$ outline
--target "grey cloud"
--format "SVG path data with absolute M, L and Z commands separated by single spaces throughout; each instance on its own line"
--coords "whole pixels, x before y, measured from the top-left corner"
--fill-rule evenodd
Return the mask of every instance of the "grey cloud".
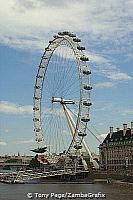
M 31 1 L 33 0 L 17 0 L 16 2 L 16 6 L 20 6 L 21 8 L 28 9 L 30 8 L 31 9 L 35 7 L 36 7 L 36 3 L 35 5 L 36 1 L 37 0 L 33 1 L 35 0 Z
M 61 7 L 68 6 L 71 2 L 71 0 L 64 1 L 60 0 L 55 0 L 57 1 L 53 0 L 17 0 L 17 4 L 18 6 L 22 6 L 22 8 L 26 9 L 30 9 L 38 7 L 45 7 L 43 8 L 48 7 Z M 75 1 L 76 3 L 76 0 Z

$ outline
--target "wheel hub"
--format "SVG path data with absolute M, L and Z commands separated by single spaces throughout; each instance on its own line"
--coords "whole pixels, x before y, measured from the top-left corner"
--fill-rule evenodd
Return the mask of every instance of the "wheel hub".
M 53 103 L 57 103 L 58 102 L 62 104 L 74 104 L 76 103 L 72 100 L 67 100 L 63 98 L 52 97 L 51 102 Z

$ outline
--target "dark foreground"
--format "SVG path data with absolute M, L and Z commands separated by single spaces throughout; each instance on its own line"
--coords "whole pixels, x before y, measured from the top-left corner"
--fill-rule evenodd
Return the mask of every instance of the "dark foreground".
M 34 200 L 41 199 L 79 199 L 79 200 L 86 199 L 91 199 L 95 200 L 97 199 L 118 200 L 132 200 L 133 198 L 133 187 L 123 186 L 117 184 L 97 183 L 91 184 L 43 184 L 6 184 L 0 183 L 0 200 L 26 200 L 31 199 L 32 196 Z M 90 197 L 86 198 L 82 198 L 83 195 L 88 193 L 93 194 L 102 194 L 106 196 L 106 198 L 95 198 L 97 197 L 92 198 Z M 80 195 L 80 198 L 79 196 L 74 198 L 75 193 L 76 194 Z M 66 193 L 67 194 L 66 198 L 65 197 Z M 70 198 L 69 197 L 70 194 Z

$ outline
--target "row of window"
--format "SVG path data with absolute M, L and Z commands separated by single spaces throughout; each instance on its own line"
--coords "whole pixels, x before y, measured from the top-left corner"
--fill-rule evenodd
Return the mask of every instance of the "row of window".
M 124 150 L 124 152 L 126 148 L 126 150 L 129 149 L 133 150 L 133 144 L 131 145 L 129 145 L 125 146 L 127 145 L 119 146 L 109 146 L 105 148 L 100 149 L 100 152 L 107 151 L 121 150 Z
M 108 160 L 108 164 L 119 164 L 124 165 L 128 164 L 129 165 L 133 164 L 133 160 L 126 160 L 128 161 L 124 160 Z
M 119 165 L 117 166 L 109 166 L 106 168 L 113 170 L 119 170 L 122 169 L 120 170 L 124 169 L 122 170 L 128 169 L 132 170 L 132 166 L 129 166 L 127 167 L 123 165 Z
M 117 152 L 115 153 L 108 153 L 108 157 L 111 158 L 122 158 L 129 157 L 130 159 L 133 158 L 133 152 L 123 152 L 121 153 Z
M 128 144 L 132 144 L 133 142 L 132 140 L 128 140 L 130 141 L 124 141 L 110 142 L 107 144 L 110 146 L 121 145 Z

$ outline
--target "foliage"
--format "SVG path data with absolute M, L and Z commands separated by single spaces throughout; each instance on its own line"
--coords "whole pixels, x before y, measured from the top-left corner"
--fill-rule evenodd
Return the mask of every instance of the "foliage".
M 5 163 L 17 163 L 17 159 L 13 158 L 12 159 L 6 160 Z
M 38 154 L 35 154 L 37 155 L 33 158 L 32 159 L 29 164 L 30 169 L 31 168 L 36 168 L 34 169 L 39 168 L 40 168 L 40 162 L 38 160 Z

